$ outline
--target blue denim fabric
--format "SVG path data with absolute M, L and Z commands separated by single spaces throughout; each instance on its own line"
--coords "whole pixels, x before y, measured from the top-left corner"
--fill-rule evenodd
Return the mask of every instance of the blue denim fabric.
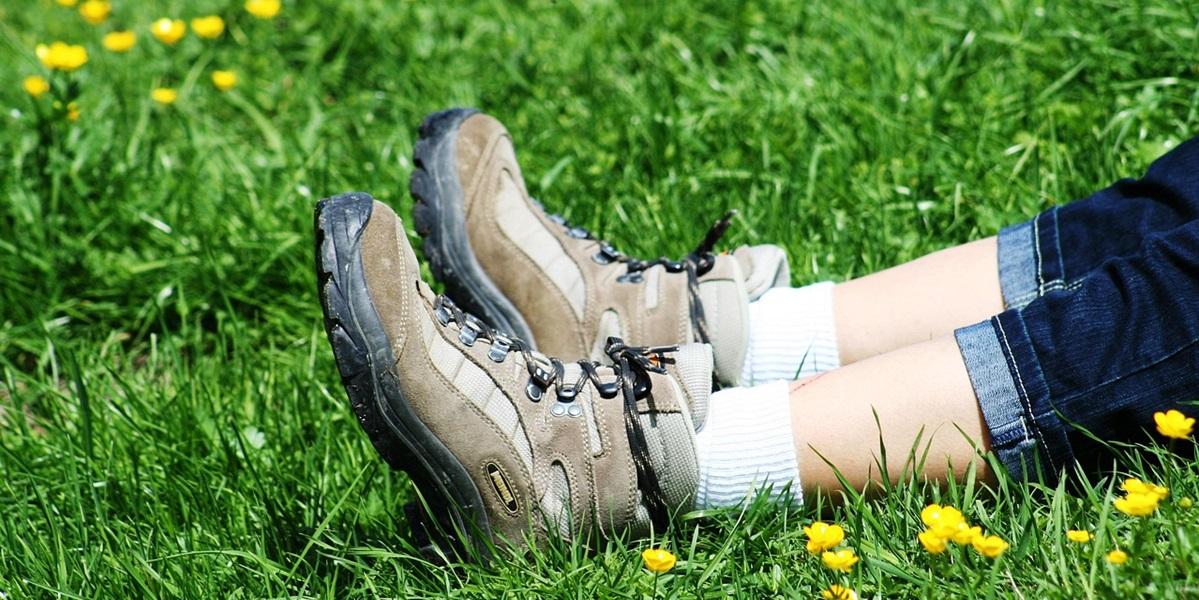
M 1048 210 L 1028 222 L 1004 230 L 998 237 L 1000 283 L 1007 310 L 990 320 L 957 330 L 956 337 L 991 436 L 992 450 L 1014 475 L 1028 477 L 1037 469 L 1050 482 L 1075 463 L 1094 470 L 1109 460 L 1105 445 L 1097 441 L 1137 441 L 1153 429 L 1152 413 L 1199 399 L 1199 138 L 1186 142 L 1153 163 L 1143 179 L 1122 181 L 1085 199 Z

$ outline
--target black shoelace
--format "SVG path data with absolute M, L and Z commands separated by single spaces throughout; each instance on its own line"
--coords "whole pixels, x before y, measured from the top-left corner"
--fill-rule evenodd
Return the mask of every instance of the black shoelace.
M 538 201 L 533 200 L 534 204 L 545 213 L 551 221 L 564 228 L 570 237 L 595 242 L 599 247 L 591 259 L 598 264 L 622 264 L 626 266 L 626 273 L 617 278 L 619 282 L 640 283 L 643 279 L 642 272 L 660 264 L 668 273 L 686 272 L 688 280 L 689 313 L 698 342 L 711 343 L 698 286 L 698 278 L 711 270 L 715 263 L 714 247 L 727 230 L 738 211 L 730 210 L 714 223 L 700 243 L 691 253 L 679 260 L 673 260 L 663 256 L 649 261 L 625 255 L 607 241 L 597 239 L 585 228 L 571 225 L 564 217 L 546 211 Z
M 604 352 L 611 359 L 616 377 L 614 381 L 604 383 L 598 371 L 599 363 L 587 360 L 576 361 L 581 369 L 579 377 L 571 382 L 565 381 L 565 365 L 556 358 L 535 354 L 523 339 L 501 333 L 483 323 L 476 317 L 461 310 L 447 296 L 439 295 L 434 302 L 434 314 L 443 327 L 452 322 L 459 325 L 459 342 L 472 347 L 481 337 L 491 345 L 487 356 L 496 363 L 503 362 L 509 352 L 519 352 L 524 358 L 529 375 L 525 396 L 539 403 L 553 385 L 558 401 L 566 403 L 573 402 L 582 386 L 590 382 L 601 397 L 609 400 L 622 394 L 624 420 L 631 453 L 636 470 L 638 486 L 644 497 L 655 527 L 665 528 L 669 514 L 669 509 L 650 458 L 647 439 L 639 417 L 637 401 L 649 397 L 652 387 L 650 373 L 666 373 L 665 365 L 674 361 L 668 354 L 678 350 L 678 346 L 646 347 L 627 346 L 619 337 L 608 337 Z

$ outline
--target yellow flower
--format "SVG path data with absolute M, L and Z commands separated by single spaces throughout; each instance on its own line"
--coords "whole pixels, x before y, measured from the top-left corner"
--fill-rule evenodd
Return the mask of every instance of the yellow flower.
M 183 38 L 186 32 L 186 25 L 182 20 L 176 19 L 162 18 L 155 21 L 151 26 L 151 31 L 155 38 L 165 44 L 173 46 Z
M 1153 494 L 1139 493 L 1131 493 L 1121 498 L 1116 498 L 1113 502 L 1115 507 L 1121 512 L 1127 515 L 1137 517 L 1146 516 L 1153 513 L 1157 508 L 1160 501 L 1158 496 Z
M 834 548 L 844 540 L 844 531 L 839 525 L 833 524 L 832 525 L 818 521 L 802 528 L 808 539 L 806 548 L 810 553 L 815 554 Z
M 821 591 L 821 596 L 822 600 L 857 600 L 857 595 L 853 590 L 833 583 L 828 589 Z
M 254 16 L 261 19 L 270 19 L 276 16 L 280 12 L 281 6 L 280 0 L 247 0 L 245 4 L 245 9 Z
M 235 72 L 226 70 L 214 70 L 211 76 L 213 84 L 219 91 L 228 91 L 237 85 L 238 81 L 238 77 Z
M 1171 409 L 1165 412 L 1155 412 L 1153 416 L 1156 424 L 1157 431 L 1162 435 L 1166 437 L 1178 439 L 1185 439 L 1191 435 L 1195 422 L 1194 418 L 1187 417 L 1179 411 L 1174 409 Z
M 59 5 L 65 7 L 74 7 L 78 0 L 56 0 Z
M 937 535 L 934 531 L 927 529 L 918 534 L 918 540 L 925 550 L 932 554 L 939 554 L 943 552 L 947 549 L 947 540 Z
M 954 543 L 961 545 L 971 544 L 976 539 L 982 536 L 982 531 L 980 526 L 968 526 L 964 521 L 961 525 L 950 538 Z
M 960 526 L 965 524 L 965 519 L 961 512 L 951 506 L 943 506 L 936 504 L 932 504 L 925 507 L 921 513 L 922 522 L 939 537 L 949 539 L 956 533 Z
M 1192 499 L 1188 497 L 1183 497 L 1178 500 L 1178 505 L 1180 508 L 1187 509 L 1191 508 L 1194 504 Z
M 216 15 L 213 15 L 192 19 L 191 26 L 196 35 L 202 38 L 210 39 L 214 39 L 220 36 L 224 32 L 225 24 L 222 18 Z
M 93 25 L 97 25 L 104 22 L 110 15 L 112 7 L 110 2 L 106 0 L 87 0 L 80 5 L 79 11 L 83 18 L 89 23 Z
M 844 572 L 849 572 L 851 569 L 859 560 L 852 549 L 843 549 L 841 550 L 824 552 L 821 556 L 821 560 L 824 566 L 832 570 Z
M 130 31 L 115 31 L 107 34 L 102 38 L 102 44 L 108 50 L 117 53 L 124 53 L 129 51 L 136 43 L 136 36 L 134 32 Z
M 1127 561 L 1128 557 L 1127 553 L 1121 550 L 1115 549 L 1106 554 L 1105 559 L 1110 563 L 1116 565 L 1122 565 Z
M 651 548 L 643 551 L 642 556 L 645 568 L 654 573 L 659 574 L 664 573 L 672 569 L 676 563 L 676 557 L 670 552 L 666 550 L 658 548 Z
M 23 82 L 23 88 L 28 94 L 34 98 L 38 98 L 50 90 L 50 85 L 46 79 L 38 75 L 35 75 L 24 78 Z
M 995 558 L 1001 555 L 1005 550 L 1009 548 L 1009 544 L 998 536 L 992 535 L 987 536 L 981 536 L 972 541 L 972 545 L 978 553 L 988 558 Z
M 151 93 L 151 98 L 156 102 L 163 105 L 172 105 L 177 99 L 178 95 L 177 90 L 170 88 L 163 88 L 155 88 Z
M 1155 496 L 1160 500 L 1165 499 L 1169 494 L 1168 488 L 1151 483 L 1146 482 L 1133 478 L 1129 478 L 1124 481 L 1122 485 L 1122 489 L 1129 494 L 1146 494 Z
M 1067 539 L 1073 542 L 1082 544 L 1090 542 L 1093 538 L 1093 536 L 1088 530 L 1067 530 L 1066 535 Z
M 39 44 L 36 48 L 36 55 L 44 67 L 54 70 L 73 71 L 83 66 L 88 60 L 87 51 L 83 46 L 66 44 L 57 40 L 49 45 Z
M 71 122 L 75 122 L 79 119 L 80 115 L 80 111 L 76 102 L 72 102 L 67 105 L 67 113 L 66 118 Z

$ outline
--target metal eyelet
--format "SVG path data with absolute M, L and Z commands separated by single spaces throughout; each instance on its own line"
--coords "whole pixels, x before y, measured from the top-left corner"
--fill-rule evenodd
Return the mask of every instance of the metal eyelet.
M 551 373 L 538 364 L 531 375 L 531 379 L 543 390 L 548 387 L 551 379 Z
M 544 389 L 540 387 L 531 379 L 526 386 L 526 394 L 528 398 L 535 402 L 540 402 L 544 395 Z
M 652 388 L 652 384 L 648 375 L 637 377 L 634 386 L 634 397 L 639 400 L 645 397 L 649 393 Z
M 570 403 L 574 401 L 577 396 L 578 390 L 573 386 L 562 386 L 557 389 L 557 397 L 559 402 L 564 403 Z
M 643 282 L 643 275 L 639 272 L 631 272 L 617 277 L 616 281 L 620 283 L 632 283 L 634 284 Z
M 488 356 L 493 362 L 500 363 L 504 361 L 510 348 L 510 341 L 505 337 L 497 335 L 495 339 L 491 342 L 491 347 L 488 353 Z
M 567 409 L 565 404 L 559 403 L 555 403 L 550 409 L 551 415 L 560 417 L 567 415 Z
M 619 393 L 619 381 L 612 381 L 614 382 L 602 383 L 596 386 L 597 391 L 602 398 L 609 399 L 613 398 Z
M 592 256 L 592 260 L 597 263 L 605 265 L 613 263 L 620 257 L 620 253 L 608 243 L 602 243 L 598 251 Z
M 458 337 L 460 342 L 464 345 L 469 347 L 473 345 L 477 339 L 480 331 L 479 326 L 473 322 L 468 320 L 463 324 Z
M 568 415 L 572 417 L 577 417 L 582 415 L 582 409 L 581 405 L 577 404 L 571 404 L 567 409 Z
M 589 235 L 588 231 L 582 228 L 578 227 L 573 227 L 568 230 L 568 235 L 573 238 L 580 239 L 586 239 Z
M 450 321 L 452 317 L 452 314 L 446 306 L 442 305 L 435 308 L 435 315 L 437 319 L 442 326 L 446 326 Z

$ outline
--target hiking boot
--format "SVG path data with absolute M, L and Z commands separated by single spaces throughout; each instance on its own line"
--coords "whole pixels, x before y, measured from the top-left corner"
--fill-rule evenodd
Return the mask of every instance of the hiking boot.
M 603 349 L 612 367 L 585 360 L 567 364 L 531 350 L 522 339 L 498 332 L 432 291 L 420 278 L 419 266 L 400 221 L 389 207 L 364 194 L 347 194 L 320 201 L 316 209 L 316 253 L 319 291 L 328 337 L 353 410 L 377 450 L 392 467 L 406 471 L 421 493 L 438 528 L 453 534 L 462 545 L 487 557 L 489 540 L 522 546 L 556 535 L 569 539 L 598 529 L 604 535 L 628 530 L 637 535 L 665 525 L 672 510 L 690 506 L 698 481 L 694 431 L 706 410 L 711 386 L 712 355 L 709 346 L 634 348 L 613 337 Z
M 605 340 L 614 335 L 645 346 L 700 341 L 714 346 L 716 376 L 725 383 L 738 384 L 748 340 L 748 301 L 774 286 L 789 283 L 786 254 L 776 246 L 743 247 L 731 256 L 713 254 L 712 249 L 729 224 L 730 214 L 716 223 L 695 251 L 678 262 L 664 258 L 646 261 L 628 257 L 584 229 L 571 226 L 560 216 L 549 214 L 528 195 L 508 132 L 496 119 L 470 109 L 452 109 L 428 116 L 421 124 L 410 188 L 415 200 L 414 219 L 434 275 L 461 305 L 500 329 L 515 334 L 548 354 L 602 359 Z

